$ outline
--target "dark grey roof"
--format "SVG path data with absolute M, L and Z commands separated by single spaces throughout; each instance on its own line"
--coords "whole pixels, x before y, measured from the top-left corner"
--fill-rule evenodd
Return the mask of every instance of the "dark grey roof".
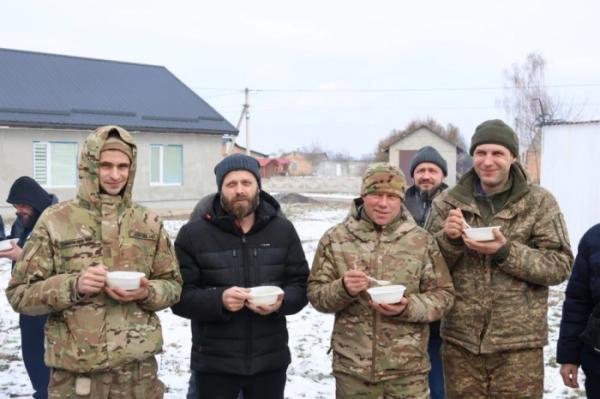
M 116 124 L 132 130 L 221 134 L 237 134 L 237 129 L 183 83 L 165 67 L 41 53 L 0 48 L 0 124 L 11 126 L 60 127 L 89 129 L 108 124 Z

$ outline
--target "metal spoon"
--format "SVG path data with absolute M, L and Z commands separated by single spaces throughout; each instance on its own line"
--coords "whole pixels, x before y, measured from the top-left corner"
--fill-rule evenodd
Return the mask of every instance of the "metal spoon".
M 379 280 L 374 278 L 370 276 L 367 276 L 368 279 L 376 284 L 381 286 L 390 285 L 391 283 L 390 281 L 384 280 Z
M 469 229 L 473 228 L 467 223 L 467 222 L 463 220 L 463 224 L 464 228 Z

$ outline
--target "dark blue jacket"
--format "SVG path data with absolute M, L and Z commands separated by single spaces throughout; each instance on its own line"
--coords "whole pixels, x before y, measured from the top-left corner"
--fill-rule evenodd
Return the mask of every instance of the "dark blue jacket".
M 557 348 L 557 362 L 561 364 L 573 364 L 580 365 L 586 374 L 600 374 L 600 354 L 584 344 L 579 338 L 595 305 L 600 302 L 600 224 L 597 224 L 587 231 L 580 241 L 578 252 L 566 291 L 566 297 L 563 307 L 563 311 Z
M 299 238 L 292 224 L 280 214 L 278 202 L 262 191 L 253 228 L 246 235 L 236 226 L 234 218 L 222 209 L 218 195 L 213 197 L 209 212 L 200 212 L 197 208 L 193 220 L 181 228 L 175 242 L 175 248 L 184 282 L 180 302 L 172 307 L 174 314 L 191 319 L 192 331 L 191 369 L 202 372 L 250 375 L 285 368 L 291 362 L 285 316 L 299 312 L 307 303 L 306 286 L 309 270 Z M 261 285 L 278 285 L 285 291 L 283 303 L 279 311 L 266 316 L 261 316 L 245 308 L 237 312 L 230 312 L 224 309 L 222 302 L 223 291 L 232 286 L 251 287 Z
M 6 238 L 5 233 L 5 228 L 3 220 L 1 216 L 0 217 L 0 240 L 4 240 Z

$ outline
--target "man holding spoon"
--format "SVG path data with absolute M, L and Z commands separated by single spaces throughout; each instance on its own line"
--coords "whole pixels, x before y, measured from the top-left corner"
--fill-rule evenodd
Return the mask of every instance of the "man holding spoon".
M 488 120 L 478 126 L 471 140 L 470 153 L 473 157 L 473 166 L 453 188 L 445 191 L 433 203 L 433 209 L 425 227 L 434 234 L 450 270 L 457 294 L 454 308 L 443 318 L 441 334 L 444 341 L 442 351 L 447 398 L 543 398 L 543 347 L 547 342 L 547 313 L 548 287 L 563 282 L 569 275 L 573 258 L 563 217 L 555 198 L 546 190 L 529 182 L 525 170 L 518 161 L 519 151 L 518 137 L 512 129 L 501 120 Z M 491 239 L 483 241 L 466 237 L 467 225 L 474 227 L 501 226 L 493 229 Z
M 406 183 L 403 173 L 397 167 L 386 164 L 375 164 L 368 168 L 363 177 L 360 197 L 354 200 L 348 217 L 341 223 L 328 230 L 319 242 L 308 283 L 308 297 L 313 306 L 319 311 L 336 314 L 334 329 L 332 334 L 333 372 L 336 379 L 336 398 L 368 397 L 413 398 L 429 398 L 427 375 L 430 367 L 427 355 L 428 323 L 439 319 L 453 303 L 453 289 L 448 270 L 435 241 L 427 232 L 418 226 L 403 207 Z M 388 281 L 406 286 L 405 295 L 396 301 L 373 301 L 366 291 L 373 283 L 373 279 Z

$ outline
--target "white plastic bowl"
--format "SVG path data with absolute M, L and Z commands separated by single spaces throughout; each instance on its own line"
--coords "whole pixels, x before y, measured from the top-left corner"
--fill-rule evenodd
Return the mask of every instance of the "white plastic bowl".
M 251 299 L 250 297 L 249 302 L 255 305 L 270 305 L 274 304 L 277 300 L 278 295 L 285 293 L 280 287 L 276 286 L 259 286 L 250 288 Z
M 15 239 L 6 239 L 8 240 L 4 240 L 0 241 L 0 251 L 6 251 L 11 249 L 12 247 L 12 243 L 13 241 L 17 242 L 16 241 Z
M 500 229 L 502 226 L 490 226 L 492 227 L 467 228 L 463 230 L 467 237 L 476 241 L 490 241 L 494 240 L 494 236 L 492 230 L 493 229 Z
M 119 288 L 125 290 L 134 290 L 140 287 L 140 279 L 146 275 L 142 272 L 126 271 L 115 271 L 107 273 L 107 283 L 110 288 Z
M 388 304 L 398 303 L 402 298 L 406 287 L 403 285 L 397 284 L 399 285 L 393 285 L 373 287 L 368 289 L 367 290 L 373 301 L 377 303 Z

